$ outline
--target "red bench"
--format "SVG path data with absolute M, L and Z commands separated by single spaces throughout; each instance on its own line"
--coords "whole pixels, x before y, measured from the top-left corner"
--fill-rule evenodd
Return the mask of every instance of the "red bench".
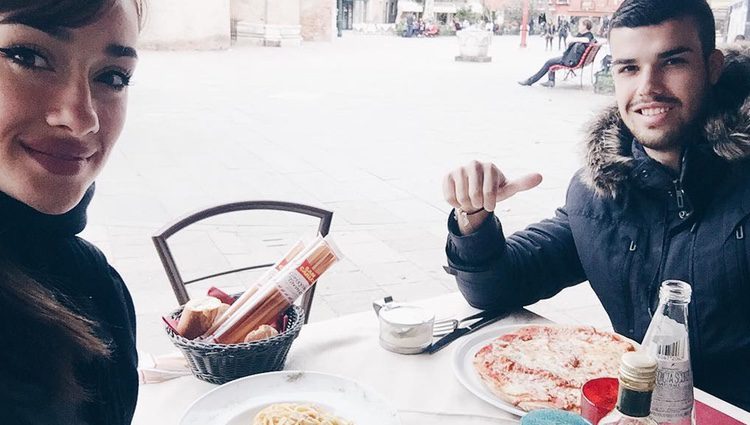
M 550 71 L 566 70 L 568 71 L 563 79 L 567 79 L 571 74 L 575 76 L 575 70 L 582 69 L 580 83 L 583 88 L 583 69 L 587 66 L 592 65 L 601 47 L 601 44 L 595 42 L 589 43 L 582 55 L 578 63 L 573 66 L 557 65 L 550 66 Z M 591 69 L 591 77 L 593 82 L 593 66 Z

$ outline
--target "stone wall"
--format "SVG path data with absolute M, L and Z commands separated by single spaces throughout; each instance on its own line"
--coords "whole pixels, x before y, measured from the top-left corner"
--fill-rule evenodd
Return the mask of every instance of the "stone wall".
M 230 0 L 148 0 L 146 12 L 146 24 L 142 32 L 139 44 L 142 48 L 169 49 L 195 49 L 199 50 L 224 49 L 230 47 Z
M 266 14 L 266 0 L 231 0 L 231 17 L 233 21 L 244 20 L 251 22 L 264 22 Z
M 300 13 L 301 35 L 303 40 L 308 41 L 332 41 L 335 36 L 336 30 L 334 25 L 336 17 L 336 0 L 300 0 Z

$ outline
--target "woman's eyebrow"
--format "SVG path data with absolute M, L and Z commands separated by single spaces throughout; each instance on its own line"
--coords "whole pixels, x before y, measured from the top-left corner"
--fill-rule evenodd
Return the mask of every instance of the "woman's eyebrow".
M 72 34 L 70 30 L 62 27 L 57 27 L 47 26 L 40 23 L 30 22 L 23 19 L 16 19 L 11 17 L 1 20 L 0 24 L 13 25 L 21 25 L 29 27 L 45 33 L 56 39 L 67 42 L 72 40 Z
M 0 20 L 0 24 L 15 25 L 23 25 L 43 32 L 58 40 L 65 42 L 70 42 L 73 38 L 71 30 L 60 27 L 45 27 L 41 25 L 38 25 L 20 20 L 11 19 Z M 135 48 L 116 43 L 111 43 L 105 47 L 104 52 L 109 56 L 117 58 L 123 57 L 138 58 L 138 56 Z
M 136 50 L 134 48 L 115 43 L 113 43 L 106 46 L 105 52 L 108 56 L 117 57 L 115 58 L 124 57 L 128 57 L 137 59 L 138 57 Z

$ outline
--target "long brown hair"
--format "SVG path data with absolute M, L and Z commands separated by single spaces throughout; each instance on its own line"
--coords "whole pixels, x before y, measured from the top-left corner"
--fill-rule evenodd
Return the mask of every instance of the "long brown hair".
M 64 305 L 57 294 L 53 293 L 14 264 L 0 251 L 0 326 L 7 327 L 13 342 L 3 350 L 15 351 L 7 354 L 23 363 L 32 363 L 28 370 L 15 372 L 29 374 L 28 378 L 44 384 L 58 399 L 73 402 L 86 399 L 89 395 L 76 379 L 76 367 L 79 362 L 97 358 L 108 358 L 111 354 L 109 346 L 96 335 L 94 323 Z M 60 28 L 79 28 L 94 21 L 119 0 L 7 0 L 0 2 L 0 14 L 4 14 L 2 22 L 20 23 L 44 30 L 52 30 Z M 143 22 L 143 3 L 139 0 L 134 0 L 136 4 L 141 27 Z
M 0 325 L 13 340 L 9 348 L 15 352 L 2 355 L 11 363 L 3 366 L 17 368 L 16 372 L 24 373 L 26 377 L 47 387 L 50 393 L 62 399 L 74 402 L 86 399 L 89 395 L 83 387 L 77 383 L 75 373 L 79 362 L 90 360 L 97 357 L 106 358 L 110 356 L 110 347 L 95 334 L 94 323 L 65 307 L 55 294 L 33 279 L 5 258 L 1 258 L 0 265 Z M 24 367 L 26 363 L 31 363 L 28 368 Z

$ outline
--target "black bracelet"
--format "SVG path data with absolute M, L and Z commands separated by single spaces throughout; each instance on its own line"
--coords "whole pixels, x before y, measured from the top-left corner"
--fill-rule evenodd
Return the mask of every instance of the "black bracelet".
M 485 210 L 486 209 L 482 208 L 476 210 L 472 212 L 468 212 L 462 209 L 463 208 L 459 208 L 456 210 L 457 214 L 464 216 L 469 216 L 474 215 L 480 212 Z

